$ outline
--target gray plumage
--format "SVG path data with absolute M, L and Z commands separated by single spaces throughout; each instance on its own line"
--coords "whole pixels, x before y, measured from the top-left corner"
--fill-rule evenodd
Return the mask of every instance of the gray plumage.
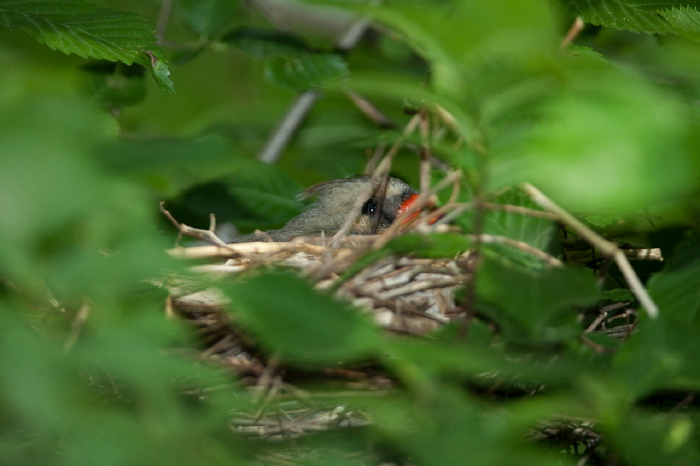
M 399 179 L 389 177 L 386 187 L 386 195 L 382 203 L 380 196 L 380 179 L 367 176 L 354 178 L 334 180 L 314 185 L 303 192 L 299 197 L 306 198 L 316 197 L 316 201 L 310 208 L 291 220 L 281 229 L 268 231 L 263 235 L 253 234 L 234 239 L 234 243 L 258 241 L 287 241 L 300 236 L 312 237 L 324 235 L 331 236 L 340 230 L 355 210 L 355 216 L 347 234 L 365 235 L 383 231 L 395 220 L 403 204 L 417 192 Z

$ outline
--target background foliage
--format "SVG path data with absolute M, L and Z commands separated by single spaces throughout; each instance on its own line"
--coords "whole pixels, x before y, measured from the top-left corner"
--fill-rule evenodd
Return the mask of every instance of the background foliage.
M 700 330 L 700 243 L 698 237 L 700 178 L 698 107 L 700 100 L 700 1 L 456 0 L 282 2 L 102 0 L 98 2 L 0 0 L 0 245 L 0 451 L 4 464 L 234 464 L 274 457 L 275 452 L 309 448 L 315 455 L 301 462 L 356 464 L 359 450 L 375 461 L 416 464 L 696 464 L 700 459 L 698 334 Z M 182 357 L 174 348 L 197 346 L 191 330 L 162 314 L 165 295 L 148 281 L 165 273 L 189 274 L 162 252 L 173 244 L 174 234 L 158 214 L 158 201 L 166 199 L 179 220 L 205 228 L 211 212 L 245 232 L 280 226 L 302 208 L 294 198 L 303 186 L 364 171 L 367 150 L 395 138 L 410 117 L 402 114 L 406 99 L 432 110 L 436 103 L 454 116 L 453 135 L 435 143 L 434 156 L 463 171 L 462 199 L 537 208 L 515 185 L 530 182 L 604 236 L 629 246 L 662 249 L 664 263 L 633 263 L 659 307 L 660 318 L 651 321 L 641 312 L 639 329 L 625 344 L 605 335 L 581 336 L 589 321 L 579 321 L 575 312 L 633 299 L 614 265 L 602 281 L 595 278 L 600 259 L 549 270 L 526 253 L 497 245 L 484 245 L 468 330 L 449 326 L 430 339 L 394 339 L 382 334 L 360 316 L 292 275 L 276 272 L 229 286 L 225 292 L 238 303 L 241 322 L 259 335 L 266 349 L 301 367 L 369 360 L 391 374 L 401 387 L 380 398 L 369 393 L 324 401 L 369 413 L 373 425 L 274 445 L 234 435 L 228 427 L 230 413 L 257 409 L 255 397 L 226 372 Z M 493 210 L 482 215 L 467 211 L 455 221 L 467 231 L 507 236 L 564 259 L 578 237 L 549 220 Z M 276 165 L 254 160 L 296 94 L 321 87 L 325 89 Z M 366 12 L 376 26 L 348 53 L 333 47 L 339 34 Z M 352 91 L 370 99 L 395 125 L 387 130 L 366 119 L 347 96 Z M 418 185 L 418 156 L 406 148 L 397 156 L 392 172 Z M 422 242 L 426 257 L 448 254 L 467 244 L 459 237 Z M 559 48 L 576 15 L 588 25 L 572 44 Z M 578 440 L 568 423 L 600 433 L 595 443 Z M 560 434 L 536 441 L 544 423 L 558 426 Z M 397 242 L 388 247 L 405 252 L 414 244 Z

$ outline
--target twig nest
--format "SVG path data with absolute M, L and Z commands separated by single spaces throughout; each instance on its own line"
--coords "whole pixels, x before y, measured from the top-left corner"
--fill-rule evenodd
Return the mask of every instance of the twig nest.
M 180 258 L 211 258 L 215 263 L 191 267 L 194 271 L 216 277 L 220 280 L 232 280 L 237 275 L 258 267 L 279 266 L 291 268 L 308 277 L 321 290 L 332 290 L 338 298 L 350 301 L 358 308 L 371 314 L 378 325 L 387 330 L 403 334 L 422 335 L 432 331 L 449 322 L 456 314 L 455 289 L 469 280 L 471 266 L 468 252 L 457 258 L 436 260 L 421 258 L 388 256 L 366 267 L 344 281 L 340 278 L 347 269 L 354 264 L 375 236 L 356 236 L 345 239 L 338 248 L 319 244 L 323 240 L 305 241 L 233 244 L 228 248 L 212 246 L 171 250 L 171 254 Z M 198 289 L 193 285 L 180 282 L 175 285 L 167 285 L 171 292 L 170 302 L 173 310 L 194 322 L 203 338 L 209 354 L 230 358 L 249 357 L 240 333 L 230 321 L 223 310 L 229 303 L 226 297 L 214 288 Z
M 454 314 L 455 304 L 454 296 L 456 287 L 465 282 L 467 275 L 466 271 L 458 266 L 455 260 L 451 261 L 389 257 L 368 267 L 341 285 L 336 292 L 337 296 L 348 299 L 361 309 L 365 309 L 372 313 L 376 322 L 382 327 L 392 331 L 410 334 L 425 334 L 450 321 L 450 315 Z M 335 279 L 328 279 L 318 283 L 319 289 L 335 285 Z

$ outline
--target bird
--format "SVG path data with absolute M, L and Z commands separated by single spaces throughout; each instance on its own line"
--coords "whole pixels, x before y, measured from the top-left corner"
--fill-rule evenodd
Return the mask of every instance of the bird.
M 404 212 L 408 210 L 418 197 L 417 191 L 398 178 L 388 177 L 385 189 L 382 189 L 382 178 L 374 176 L 360 176 L 328 181 L 311 186 L 300 194 L 301 199 L 316 198 L 316 202 L 309 208 L 285 224 L 283 228 L 259 233 L 255 233 L 236 238 L 231 242 L 238 243 L 261 241 L 289 241 L 297 237 L 308 237 L 331 236 L 343 227 L 355 209 L 356 213 L 347 234 L 368 235 L 384 231 Z M 416 212 L 408 221 L 419 214 Z M 381 191 L 385 193 L 382 198 Z

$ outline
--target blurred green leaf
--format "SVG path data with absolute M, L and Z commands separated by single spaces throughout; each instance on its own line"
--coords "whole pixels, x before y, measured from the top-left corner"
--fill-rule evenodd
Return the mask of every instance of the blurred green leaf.
M 639 331 L 621 350 L 616 359 L 619 371 L 629 385 L 633 394 L 639 396 L 657 388 L 697 387 L 700 383 L 700 362 L 696 356 L 700 349 L 700 345 L 694 335 L 700 330 L 700 297 L 697 292 L 697 283 L 700 283 L 700 243 L 695 235 L 686 238 L 677 245 L 675 252 L 667 261 L 665 268 L 649 280 L 648 288 L 651 296 L 659 308 L 659 321 L 644 321 Z
M 155 45 L 154 31 L 142 17 L 134 12 L 124 11 L 82 1 L 44 0 L 27 2 L 0 2 L 0 27 L 7 29 L 17 29 L 30 34 L 37 40 L 53 49 L 69 54 L 74 53 L 80 57 L 118 61 L 130 65 L 135 62 L 151 68 L 155 81 L 167 92 L 173 93 L 172 84 L 167 77 L 168 71 L 159 48 Z
M 700 385 L 697 221 L 700 204 L 699 60 L 697 1 L 607 0 L 558 2 L 571 8 L 562 16 L 541 0 L 358 2 L 332 0 L 174 3 L 181 20 L 167 23 L 168 58 L 178 63 L 178 97 L 151 92 L 137 105 L 149 83 L 129 73 L 128 60 L 151 69 L 160 85 L 173 91 L 168 69 L 144 18 L 163 20 L 169 4 L 108 0 L 104 7 L 80 1 L 0 1 L 0 129 L 0 392 L 0 456 L 4 465 L 261 464 L 287 462 L 310 464 L 696 464 L 700 456 L 696 391 Z M 380 330 L 362 313 L 301 278 L 262 266 L 240 277 L 226 276 L 216 282 L 231 297 L 230 330 L 208 309 L 193 321 L 164 318 L 167 290 L 151 288 L 164 273 L 207 284 L 163 253 L 177 235 L 156 211 L 163 198 L 178 220 L 206 229 L 209 213 L 246 229 L 279 227 L 302 208 L 294 198 L 303 186 L 364 171 L 370 156 L 386 151 L 403 132 L 402 101 L 407 97 L 428 115 L 429 128 L 418 127 L 392 159 L 392 171 L 417 181 L 420 161 L 414 150 L 429 139 L 437 183 L 452 169 L 462 169 L 459 203 L 480 200 L 505 206 L 486 209 L 480 231 L 524 242 L 557 257 L 562 244 L 552 220 L 521 214 L 519 208 L 541 210 L 516 187 L 530 181 L 612 241 L 663 250 L 664 261 L 631 261 L 661 311 L 653 322 L 643 314 L 625 341 L 599 331 L 582 333 L 606 303 L 634 301 L 611 266 L 601 294 L 595 283 L 601 272 L 570 264 L 554 269 L 518 249 L 483 243 L 473 277 L 446 307 L 453 321 L 424 337 Z M 289 107 L 290 92 L 323 87 L 355 91 L 398 126 L 384 132 L 340 92 L 323 92 L 292 136 L 277 167 L 253 160 Z M 335 284 L 382 258 L 409 254 L 441 259 L 464 252 L 470 238 L 456 233 L 402 236 L 348 266 Z M 76 93 L 76 70 L 84 61 L 51 51 L 49 47 L 111 61 L 92 84 L 109 116 Z M 375 24 L 343 59 L 324 52 L 364 14 Z M 608 26 L 588 27 L 562 49 L 562 38 L 578 13 Z M 281 356 L 277 370 L 259 370 L 258 355 L 239 373 L 254 348 Z M 625 318 L 609 309 L 606 328 L 631 320 L 633 310 L 624 308 Z M 244 348 L 221 349 L 240 330 L 246 334 Z M 469 210 L 456 221 L 473 234 L 474 218 Z M 250 384 L 267 387 L 267 374 L 275 380 L 262 400 Z M 315 434 L 300 433 L 317 422 L 325 423 Z M 634 28 L 655 31 L 655 36 L 625 32 Z M 296 418 L 290 432 L 279 429 Z
M 228 142 L 216 135 L 197 138 L 170 138 L 142 141 L 118 141 L 105 147 L 100 160 L 108 170 L 139 181 L 162 197 L 172 197 L 198 183 L 203 183 L 219 177 L 224 173 L 230 172 L 240 165 L 240 158 Z
M 669 259 L 663 271 L 651 278 L 648 285 L 650 293 L 658 305 L 661 312 L 667 314 L 680 321 L 695 322 L 700 322 L 700 296 L 694 284 L 700 283 L 700 237 L 696 232 L 677 245 L 674 253 Z
M 673 28 L 675 32 L 688 38 L 696 41 L 700 41 L 700 13 L 697 9 L 700 5 L 696 1 L 694 6 L 690 6 L 689 2 L 683 2 L 681 5 L 677 4 L 670 8 L 658 12 Z
M 633 293 L 629 289 L 623 288 L 614 289 L 603 291 L 602 295 L 602 299 L 608 300 L 614 302 L 619 302 L 632 301 L 636 300 Z
M 506 210 L 511 206 L 515 208 L 524 208 L 542 212 L 541 208 L 524 193 L 518 189 L 510 189 L 501 194 L 494 199 L 496 204 L 505 206 L 503 211 L 497 208 L 487 210 L 484 216 L 483 233 L 507 237 L 530 245 L 545 252 L 556 254 L 558 251 L 553 247 L 556 229 L 554 221 L 550 219 L 538 217 L 515 211 Z M 489 245 L 489 248 L 497 250 L 501 254 L 510 257 L 520 263 L 532 266 L 542 266 L 542 261 L 523 251 L 504 245 Z
M 563 269 L 553 268 L 537 272 L 529 271 L 520 267 L 506 266 L 494 260 L 485 260 L 478 272 L 477 282 L 477 293 L 479 300 L 484 300 L 484 311 L 502 327 L 505 337 L 513 341 L 527 341 L 550 342 L 563 341 L 578 333 L 574 306 L 582 306 L 594 304 L 599 298 L 594 275 L 586 270 L 570 268 Z
M 279 32 L 275 30 L 252 28 L 246 27 L 237 29 L 225 35 L 221 40 L 225 43 L 235 47 L 254 58 L 258 59 L 262 59 L 270 57 L 281 57 L 293 59 L 305 56 L 311 51 L 311 46 L 298 36 Z
M 171 94 L 175 94 L 174 84 L 170 78 L 170 71 L 163 59 L 154 53 L 147 52 L 148 59 L 140 58 L 139 62 L 143 64 L 145 62 L 150 70 L 155 81 L 162 89 Z
M 596 214 L 585 215 L 583 219 L 594 227 L 601 228 L 608 227 L 621 220 L 621 216 L 619 214 L 601 213 L 594 213 Z
M 698 37 L 700 30 L 700 15 L 696 9 L 700 4 L 695 1 L 662 0 L 658 1 L 602 0 L 585 1 L 576 0 L 559 0 L 571 12 L 582 17 L 584 21 L 612 28 L 650 34 L 665 34 L 674 33 Z
M 386 249 L 397 254 L 406 255 L 414 255 L 418 257 L 433 258 L 451 258 L 462 253 L 469 248 L 471 242 L 463 236 L 451 234 L 437 233 L 425 234 L 413 233 L 399 236 L 393 239 L 387 244 Z
M 611 438 L 611 443 L 623 451 L 627 452 L 628 460 L 633 464 L 643 466 L 652 466 L 660 464 L 680 466 L 700 461 L 700 455 L 694 445 L 697 438 L 696 426 L 697 418 L 693 421 L 689 416 L 682 414 L 673 414 L 661 416 L 651 412 L 645 412 L 640 410 L 626 415 L 608 426 Z
M 302 190 L 302 186 L 292 177 L 278 167 L 252 161 L 248 164 L 244 164 L 238 172 L 224 180 L 228 186 L 228 190 L 241 204 L 261 217 L 273 222 L 285 222 L 300 213 L 302 204 L 296 199 Z
M 594 66 L 590 69 L 580 69 L 569 89 L 543 102 L 541 115 L 532 126 L 523 131 L 520 141 L 493 156 L 493 188 L 525 181 L 531 182 L 556 201 L 572 209 L 611 213 L 640 209 L 655 202 L 681 195 L 689 188 L 695 170 L 689 153 L 682 140 L 688 121 L 674 98 L 637 79 L 620 74 L 605 67 Z
M 146 98 L 146 85 L 144 81 L 145 68 L 140 65 L 121 66 L 117 63 L 106 61 L 97 61 L 86 64 L 81 67 L 85 77 L 86 90 L 105 110 L 117 109 L 121 107 L 138 104 Z
M 348 65 L 341 56 L 330 54 L 308 54 L 295 58 L 287 59 L 277 56 L 267 59 L 264 76 L 268 82 L 281 88 L 299 91 L 318 88 L 331 81 L 337 80 L 348 75 Z
M 214 37 L 223 31 L 232 21 L 239 7 L 240 1 L 236 0 L 209 0 L 205 1 L 195 0 L 177 0 L 178 15 L 183 22 L 200 35 L 207 37 Z
M 354 361 L 376 352 L 380 347 L 379 335 L 376 327 L 356 309 L 315 290 L 305 281 L 292 274 L 283 272 L 269 272 L 222 286 L 232 303 L 234 318 L 252 330 L 270 352 L 278 353 L 290 362 L 315 365 Z
M 409 400 L 399 397 L 370 404 L 374 416 L 381 431 L 394 448 L 419 464 L 465 465 L 465 452 L 475 452 L 467 457 L 470 465 L 488 465 L 511 464 L 517 457 L 517 464 L 530 465 L 553 465 L 570 464 L 563 455 L 543 452 L 528 442 L 512 442 L 513 438 L 523 438 L 525 430 L 522 425 L 513 422 L 507 411 L 496 412 L 481 409 L 478 400 L 452 389 L 442 387 L 439 394 L 433 397 L 422 397 L 416 400 Z

